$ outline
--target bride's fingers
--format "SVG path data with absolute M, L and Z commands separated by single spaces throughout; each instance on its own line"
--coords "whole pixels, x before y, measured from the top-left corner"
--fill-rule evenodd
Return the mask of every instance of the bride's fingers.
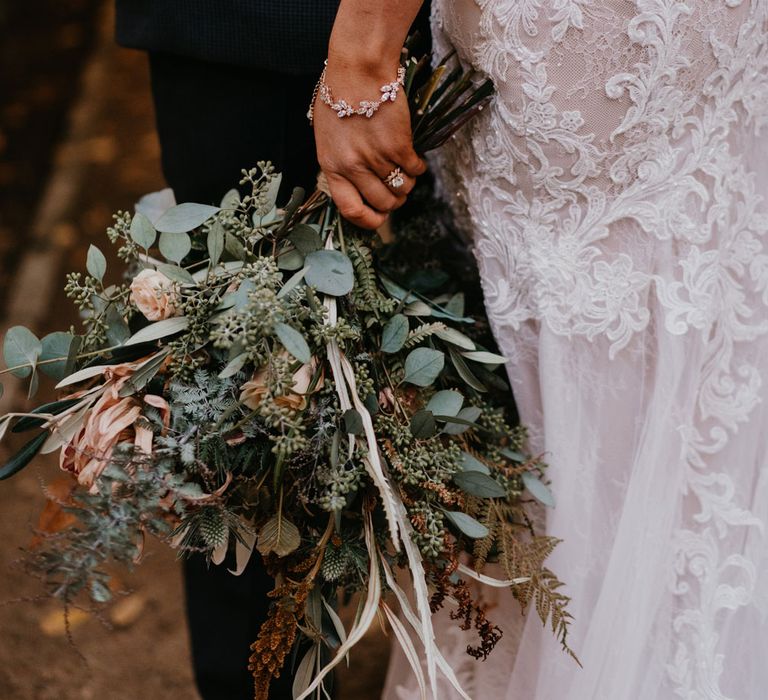
M 393 160 L 398 163 L 404 172 L 412 178 L 416 178 L 424 173 L 427 169 L 427 165 L 425 161 L 419 157 L 413 148 L 409 145 L 398 152 Z
M 364 229 L 374 230 L 383 224 L 387 217 L 387 214 L 373 209 L 364 202 L 356 186 L 343 176 L 329 173 L 327 179 L 332 197 L 342 216 L 352 223 Z
M 349 174 L 349 179 L 358 190 L 367 204 L 379 212 L 388 212 L 401 206 L 405 200 L 405 195 L 391 190 L 373 170 L 362 169 Z
M 393 163 L 385 163 L 380 165 L 376 166 L 375 170 L 390 191 L 397 197 L 403 197 L 408 195 L 412 190 L 415 185 L 415 179 L 410 176 L 399 166 Z M 390 175 L 394 174 L 400 176 L 402 183 L 396 187 L 389 182 Z M 398 184 L 396 180 L 394 184 Z

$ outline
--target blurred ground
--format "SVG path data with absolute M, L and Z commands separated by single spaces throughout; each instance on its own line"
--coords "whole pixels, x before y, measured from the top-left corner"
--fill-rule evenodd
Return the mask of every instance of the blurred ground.
M 129 208 L 140 195 L 163 187 L 144 54 L 119 49 L 112 44 L 109 5 L 102 0 L 40 0 L 34 3 L 0 2 L 0 198 L 0 301 L 3 310 L 0 330 L 21 322 L 41 335 L 77 323 L 71 306 L 62 293 L 65 272 L 83 268 L 89 243 L 104 244 L 104 232 L 113 211 Z M 174 555 L 162 546 L 152 546 L 145 561 L 125 582 L 134 593 L 120 604 L 117 628 L 109 629 L 97 619 L 75 614 L 71 621 L 76 650 L 67 642 L 57 605 L 34 600 L 36 585 L 15 565 L 43 502 L 40 485 L 58 475 L 55 459 L 43 459 L 0 487 L 0 700 L 126 700 L 195 699 L 183 613 L 182 585 Z M 374 632 L 352 657 L 353 672 L 342 672 L 340 700 L 377 697 L 386 667 L 386 645 L 380 634 Z M 0 402 L 1 412 L 24 407 L 24 395 L 18 386 L 4 380 L 6 391 Z M 44 383 L 41 397 L 51 394 L 50 384 Z

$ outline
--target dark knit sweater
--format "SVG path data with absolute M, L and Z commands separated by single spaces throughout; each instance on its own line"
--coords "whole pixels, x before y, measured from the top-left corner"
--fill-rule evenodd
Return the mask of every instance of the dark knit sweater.
M 213 62 L 267 69 L 278 72 L 297 74 L 319 74 L 327 51 L 327 45 L 339 0 L 116 0 L 116 33 L 118 43 L 126 47 L 165 52 Z

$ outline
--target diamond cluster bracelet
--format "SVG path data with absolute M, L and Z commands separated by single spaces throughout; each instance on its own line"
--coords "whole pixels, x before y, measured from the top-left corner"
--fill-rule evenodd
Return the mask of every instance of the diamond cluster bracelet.
M 339 119 L 356 115 L 371 118 L 384 102 L 393 102 L 396 98 L 399 90 L 404 85 L 405 69 L 402 65 L 398 68 L 396 80 L 380 87 L 381 97 L 377 100 L 361 100 L 356 108 L 344 100 L 334 100 L 331 90 L 326 81 L 327 60 L 326 65 L 315 88 L 307 116 L 310 122 L 313 123 L 314 106 L 318 98 L 336 112 Z

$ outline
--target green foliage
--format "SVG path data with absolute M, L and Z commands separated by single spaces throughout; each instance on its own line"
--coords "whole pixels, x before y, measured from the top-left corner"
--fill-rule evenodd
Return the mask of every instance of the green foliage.
M 402 533 L 410 529 L 421 560 L 392 556 L 391 563 L 411 566 L 443 595 L 460 556 L 472 552 L 479 570 L 488 561 L 500 561 L 511 578 L 526 577 L 526 586 L 512 589 L 524 607 L 532 604 L 565 646 L 569 617 L 558 580 L 543 564 L 556 542 L 530 534 L 524 489 L 545 503 L 544 464 L 526 454 L 524 430 L 512 429 L 514 411 L 481 305 L 477 273 L 464 246 L 458 245 L 430 193 L 413 195 L 418 210 L 394 222 L 398 242 L 392 246 L 373 245 L 371 235 L 347 225 L 326 195 L 316 192 L 303 204 L 300 190 L 282 209 L 276 206 L 281 177 L 265 162 L 243 173 L 244 196 L 232 189 L 218 207 L 179 203 L 152 225 L 146 217 L 119 212 L 106 234 L 124 261 L 123 284 L 104 287 L 106 258 L 95 245 L 88 253 L 87 274 L 70 273 L 64 290 L 84 316 L 83 334 L 54 333 L 41 341 L 25 328 L 10 329 L 4 341 L 5 361 L 17 375 L 36 379 L 41 361 L 69 395 L 31 415 L 0 417 L 0 433 L 12 425 L 43 429 L 0 472 L 5 477 L 24 467 L 51 435 L 67 450 L 85 423 L 110 400 L 134 421 L 120 426 L 118 447 L 93 446 L 101 460 L 89 488 L 78 488 L 63 507 L 78 523 L 49 537 L 30 561 L 54 594 L 71 603 L 81 593 L 101 603 L 109 597 L 107 565 L 134 561 L 139 534 L 148 533 L 172 541 L 181 554 L 199 552 L 216 561 L 233 548 L 241 566 L 254 546 L 284 583 L 268 628 L 281 631 L 289 647 L 300 628 L 321 645 L 340 644 L 343 630 L 320 600 L 339 584 L 353 594 L 380 582 L 383 565 L 397 548 L 391 540 L 393 519 Z M 471 110 L 481 104 L 468 86 L 435 101 L 441 87 L 435 81 L 411 94 L 426 109 L 415 116 L 421 143 L 435 142 L 462 117 L 458 95 Z M 492 626 L 485 626 L 483 645 L 496 643 Z M 154 273 L 141 275 L 138 292 L 129 285 L 150 264 Z M 259 649 L 276 649 L 268 639 Z

